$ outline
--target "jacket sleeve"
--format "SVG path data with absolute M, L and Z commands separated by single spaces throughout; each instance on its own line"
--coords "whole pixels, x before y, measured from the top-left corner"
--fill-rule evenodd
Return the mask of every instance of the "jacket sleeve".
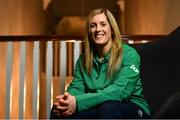
M 76 63 L 74 74 L 74 78 L 72 82 L 70 84 L 67 90 L 67 92 L 71 93 L 70 94 L 75 96 L 76 95 L 82 94 L 85 93 L 85 88 L 84 81 L 82 79 L 82 72 L 81 74 L 82 70 L 81 72 L 82 61 L 81 63 L 82 59 L 82 56 L 80 56 Z
M 122 63 L 121 68 L 114 79 L 114 82 L 107 87 L 101 90 L 98 90 L 94 93 L 89 93 L 78 95 L 77 94 L 76 99 L 78 106 L 78 110 L 81 111 L 86 110 L 103 102 L 111 100 L 115 100 L 119 101 L 126 100 L 130 97 L 139 79 L 139 70 L 140 60 L 139 56 L 136 51 L 132 50 L 131 50 L 124 53 Z

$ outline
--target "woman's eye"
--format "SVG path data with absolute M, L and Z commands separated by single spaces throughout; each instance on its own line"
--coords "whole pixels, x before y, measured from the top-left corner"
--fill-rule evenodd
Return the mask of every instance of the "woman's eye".
M 91 24 L 90 27 L 91 28 L 95 28 L 97 26 L 95 24 Z
M 104 23 L 102 23 L 101 26 L 106 26 L 106 24 Z

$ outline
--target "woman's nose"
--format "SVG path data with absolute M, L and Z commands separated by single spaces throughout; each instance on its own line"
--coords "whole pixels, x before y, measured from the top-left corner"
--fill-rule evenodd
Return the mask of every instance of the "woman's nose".
M 97 25 L 96 30 L 96 31 L 100 31 L 101 30 L 101 26 L 99 25 Z

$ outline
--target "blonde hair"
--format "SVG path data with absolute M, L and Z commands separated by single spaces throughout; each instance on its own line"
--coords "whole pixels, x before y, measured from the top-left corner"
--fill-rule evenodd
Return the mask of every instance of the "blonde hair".
M 118 26 L 114 17 L 110 11 L 106 9 L 96 9 L 90 12 L 88 17 L 87 20 L 85 34 L 85 43 L 84 50 L 85 54 L 83 58 L 84 64 L 85 67 L 89 74 L 90 74 L 92 70 L 94 54 L 93 45 L 92 38 L 93 40 L 90 30 L 90 22 L 93 16 L 97 15 L 98 14 L 104 14 L 106 17 L 111 27 L 112 33 L 112 44 L 111 48 L 110 57 L 108 65 L 107 75 L 108 77 L 114 73 L 120 68 L 122 59 L 122 42 L 120 32 Z

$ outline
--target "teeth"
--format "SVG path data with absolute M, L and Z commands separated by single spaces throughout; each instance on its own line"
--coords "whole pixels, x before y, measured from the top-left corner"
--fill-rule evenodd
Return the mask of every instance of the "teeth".
M 98 34 L 96 35 L 97 37 L 104 36 L 102 34 Z

